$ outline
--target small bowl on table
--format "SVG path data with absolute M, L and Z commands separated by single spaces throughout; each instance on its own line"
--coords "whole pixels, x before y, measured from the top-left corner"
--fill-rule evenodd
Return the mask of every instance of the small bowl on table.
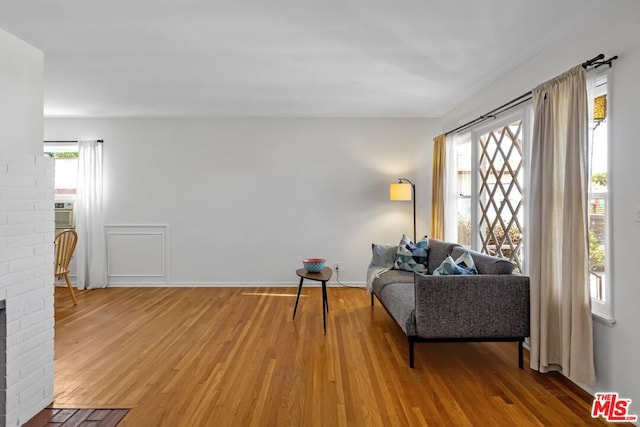
M 307 272 L 312 273 L 320 273 L 323 269 L 325 266 L 325 259 L 319 258 L 308 258 L 303 260 L 303 266 Z

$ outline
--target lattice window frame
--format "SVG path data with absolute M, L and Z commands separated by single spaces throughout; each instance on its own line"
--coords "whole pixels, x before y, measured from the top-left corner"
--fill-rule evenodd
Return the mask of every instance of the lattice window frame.
M 510 260 L 518 271 L 523 272 L 523 250 L 524 244 L 523 225 L 524 209 L 523 204 L 525 195 L 524 182 L 524 172 L 525 162 L 523 142 L 523 134 L 524 120 L 520 118 L 481 133 L 476 139 L 478 151 L 477 160 L 478 173 L 477 196 L 477 215 L 476 226 L 477 246 L 481 252 L 492 254 Z M 509 196 L 516 196 L 513 203 Z M 513 161 L 516 152 L 519 158 Z M 503 179 L 508 175 L 510 180 Z

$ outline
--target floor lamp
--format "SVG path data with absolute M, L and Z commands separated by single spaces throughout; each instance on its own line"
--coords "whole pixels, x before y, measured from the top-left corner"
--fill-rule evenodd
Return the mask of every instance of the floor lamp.
M 415 184 L 409 180 L 404 178 L 399 178 L 398 183 L 390 184 L 390 195 L 389 197 L 391 201 L 413 201 L 413 242 L 416 243 L 416 213 L 415 190 Z

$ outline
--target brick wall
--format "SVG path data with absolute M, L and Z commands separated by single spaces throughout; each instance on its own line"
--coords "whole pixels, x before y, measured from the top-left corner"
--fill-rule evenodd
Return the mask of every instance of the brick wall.
M 6 398 L 4 419 L 0 419 L 0 425 L 20 426 L 53 400 L 54 367 L 53 363 L 54 333 L 53 287 L 54 223 L 53 194 L 54 172 L 53 160 L 38 154 L 13 154 L 0 152 L 0 300 L 6 300 L 6 366 L 2 374 L 6 383 Z

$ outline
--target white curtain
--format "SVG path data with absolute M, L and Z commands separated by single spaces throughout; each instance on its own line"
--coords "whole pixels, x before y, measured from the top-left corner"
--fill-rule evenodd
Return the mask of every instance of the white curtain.
M 587 100 L 585 71 L 580 65 L 532 90 L 534 115 L 530 180 L 531 191 L 530 214 L 531 341 L 530 367 L 541 372 L 559 371 L 576 382 L 588 385 L 595 384 L 592 323 L 588 282 L 587 197 L 587 173 L 586 162 L 587 140 Z
M 78 142 L 78 177 L 76 211 L 76 230 L 79 236 L 76 250 L 77 272 L 77 289 L 105 288 L 107 284 L 107 273 L 106 248 L 103 219 L 102 144 L 94 140 L 84 140 Z

